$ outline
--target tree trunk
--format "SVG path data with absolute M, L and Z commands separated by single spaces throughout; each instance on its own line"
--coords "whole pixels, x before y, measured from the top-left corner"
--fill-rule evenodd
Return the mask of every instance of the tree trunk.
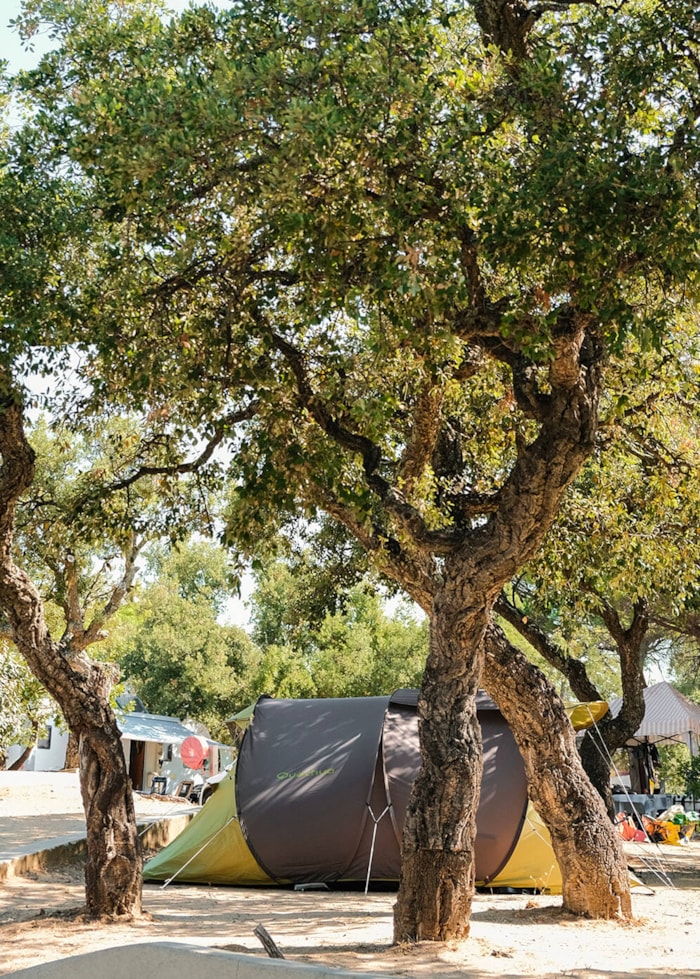
M 18 499 L 34 480 L 34 454 L 24 434 L 22 405 L 12 391 L 0 400 L 0 585 L 0 608 L 7 616 L 15 644 L 32 671 L 58 703 L 73 734 L 80 740 L 80 780 L 87 827 L 86 911 L 93 916 L 132 916 L 141 913 L 141 856 L 132 795 L 116 719 L 108 702 L 114 676 L 86 656 L 80 644 L 81 637 L 68 634 L 60 644 L 51 639 L 45 620 L 42 600 L 25 573 L 14 564 L 12 557 L 14 514 Z
M 60 707 L 72 732 L 79 740 L 81 792 L 86 819 L 87 846 L 86 883 L 86 914 L 95 917 L 133 917 L 141 914 L 142 860 L 131 787 L 121 743 L 121 735 L 108 699 L 113 676 L 85 656 L 68 658 L 39 628 L 33 630 L 34 643 L 28 646 L 27 637 L 31 630 L 16 628 L 15 641 L 35 675 L 43 682 Z M 25 598 L 33 598 L 37 627 L 41 620 L 39 595 L 28 592 L 29 584 L 18 572 Z M 8 577 L 0 571 L 0 605 L 7 591 Z
M 19 771 L 32 752 L 34 746 L 26 746 L 19 757 L 9 766 L 9 771 Z
M 422 766 L 414 786 L 404 828 L 401 877 L 394 917 L 394 941 L 459 939 L 467 936 L 474 889 L 474 846 L 482 767 L 481 730 L 477 719 L 475 699 L 481 672 L 481 657 L 473 652 L 480 649 L 486 617 L 483 611 L 465 615 L 465 596 L 458 588 L 441 588 L 434 600 L 430 631 L 430 650 L 419 701 L 419 720 Z
M 584 772 L 576 746 L 575 735 L 562 702 L 545 676 L 515 647 L 510 644 L 499 627 L 491 624 L 485 638 L 484 685 L 498 705 L 509 724 L 524 760 L 531 799 L 550 832 L 553 848 L 563 877 L 563 906 L 569 911 L 594 918 L 631 918 L 630 882 L 621 841 L 608 817 L 601 798 Z
M 86 902 L 89 915 L 103 917 L 131 917 L 141 911 L 142 864 L 132 791 L 117 726 L 115 721 L 102 728 L 85 730 L 80 739 L 80 781 L 87 826 Z
M 79 768 L 80 764 L 79 744 L 78 740 L 71 730 L 69 732 L 68 741 L 66 746 L 66 750 L 64 764 L 64 770 L 74 770 Z
M 607 756 L 610 749 L 615 750 L 612 744 L 608 747 L 604 734 L 605 722 L 603 718 L 594 729 L 587 731 L 582 740 L 579 751 L 583 768 L 596 791 L 600 796 L 607 814 L 610 820 L 614 820 L 615 810 L 612 794 L 610 775 L 610 762 Z
M 615 608 L 601 599 L 603 620 L 616 645 L 620 666 L 623 701 L 617 717 L 606 716 L 586 733 L 580 748 L 581 759 L 586 773 L 601 797 L 611 819 L 615 816 L 610 784 L 610 756 L 630 739 L 643 720 L 644 708 L 643 644 L 649 627 L 648 604 L 645 598 L 638 598 L 634 605 L 632 618 L 628 627 L 624 627 Z M 501 594 L 494 610 L 514 627 L 546 660 L 566 677 L 573 692 L 582 702 L 603 700 L 603 698 L 589 677 L 584 663 L 565 655 L 531 619 L 525 619 L 520 611 Z
M 419 717 L 422 766 L 415 783 L 404 829 L 400 888 L 394 914 L 394 941 L 463 939 L 467 935 L 474 888 L 473 848 L 476 833 L 475 820 L 481 784 L 482 753 L 475 699 L 481 676 L 483 640 L 492 608 L 503 586 L 534 553 L 554 519 L 561 497 L 594 445 L 600 377 L 598 343 L 585 337 L 585 320 L 576 316 L 562 323 L 549 373 L 552 395 L 541 403 L 541 430 L 532 443 L 519 443 L 516 461 L 499 494 L 498 505 L 488 519 L 472 528 L 460 545 L 449 548 L 441 544 L 443 558 L 432 584 L 430 651 L 419 703 Z

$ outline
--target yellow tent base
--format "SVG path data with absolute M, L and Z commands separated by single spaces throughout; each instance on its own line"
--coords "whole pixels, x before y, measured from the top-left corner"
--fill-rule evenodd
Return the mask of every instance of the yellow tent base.
M 524 826 L 512 854 L 504 867 L 495 878 L 487 882 L 477 882 L 477 886 L 486 886 L 496 888 L 530 889 L 549 894 L 560 894 L 562 889 L 562 880 L 560 870 L 553 853 L 549 832 L 531 803 L 528 803 Z
M 190 882 L 230 885 L 233 881 L 242 886 L 273 883 L 271 879 L 256 862 L 245 840 L 238 821 L 235 794 L 234 769 L 219 784 L 216 790 L 185 830 L 162 851 L 146 864 L 143 875 L 145 881 Z

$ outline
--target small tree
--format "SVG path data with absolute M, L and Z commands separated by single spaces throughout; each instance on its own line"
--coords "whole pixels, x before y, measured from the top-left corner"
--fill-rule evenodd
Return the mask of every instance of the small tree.
M 89 313 L 83 306 L 95 277 L 94 248 L 115 246 L 85 194 L 86 187 L 55 164 L 39 128 L 11 130 L 0 122 L 0 206 L 4 218 L 0 242 L 0 500 L 0 623 L 34 674 L 58 704 L 70 730 L 79 743 L 81 788 L 87 823 L 86 905 L 90 915 L 127 916 L 141 912 L 141 861 L 132 794 L 118 728 L 109 698 L 116 674 L 114 665 L 95 662 L 85 652 L 104 636 L 104 627 L 131 589 L 140 547 L 148 533 L 178 534 L 181 519 L 191 531 L 196 528 L 195 511 L 207 520 L 205 487 L 196 484 L 191 495 L 168 479 L 197 469 L 197 455 L 189 462 L 184 455 L 189 443 L 174 456 L 166 452 L 161 435 L 163 415 L 153 415 L 146 443 L 114 416 L 90 429 L 86 398 L 95 376 L 76 382 L 81 362 L 76 325 L 88 322 L 99 307 L 99 300 Z M 67 452 L 65 471 L 48 469 L 44 483 L 32 497 L 38 458 L 26 434 L 25 403 L 35 400 L 21 382 L 31 372 L 46 381 L 57 426 L 63 421 L 64 450 L 88 428 L 80 466 Z M 64 619 L 58 629 L 51 627 L 40 588 L 50 579 Z M 197 446 L 207 459 L 218 442 L 216 435 Z M 135 486 L 144 475 L 148 477 L 143 494 Z M 48 464 L 46 455 L 40 455 L 39 468 Z M 43 564 L 36 584 L 31 578 Z
M 79 745 L 81 787 L 87 826 L 86 904 L 89 914 L 121 916 L 139 914 L 141 905 L 141 858 L 131 788 L 110 695 L 119 672 L 113 662 L 101 663 L 90 658 L 86 650 L 106 637 L 105 628 L 131 590 L 143 541 L 139 531 L 156 534 L 165 532 L 162 515 L 170 522 L 171 507 L 161 508 L 164 492 L 146 479 L 142 490 L 136 490 L 133 466 L 140 442 L 126 436 L 121 422 L 91 429 L 89 437 L 90 452 L 82 453 L 77 430 L 50 440 L 46 428 L 38 428 L 37 440 L 44 448 L 35 485 L 36 457 L 25 432 L 21 393 L 11 386 L 6 372 L 0 413 L 0 605 L 12 640 L 32 671 L 59 706 L 69 728 Z M 47 622 L 45 600 L 25 570 L 15 560 L 17 539 L 39 583 L 50 591 L 61 613 L 57 640 Z M 188 496 L 178 489 L 183 518 L 191 528 L 194 508 L 183 509 Z
M 23 752 L 10 766 L 11 770 L 21 768 L 34 747 L 38 738 L 44 733 L 47 724 L 55 715 L 57 708 L 47 695 L 44 688 L 28 669 L 26 664 L 9 643 L 0 638 L 0 688 L 2 692 L 0 703 L 0 768 L 4 768 L 7 761 L 7 749 L 14 745 L 23 746 Z
M 139 911 L 141 890 L 139 849 L 134 810 L 118 728 L 108 700 L 115 677 L 110 669 L 89 659 L 84 650 L 99 638 L 104 623 L 128 590 L 135 570 L 136 547 L 127 552 L 124 575 L 113 591 L 109 604 L 88 623 L 81 618 L 72 563 L 67 564 L 70 617 L 61 640 L 54 641 L 46 625 L 42 599 L 29 578 L 13 560 L 14 518 L 19 498 L 33 484 L 34 456 L 24 433 L 22 407 L 17 393 L 5 386 L 0 402 L 0 455 L 3 464 L 0 473 L 0 607 L 6 616 L 14 642 L 32 670 L 57 701 L 72 732 L 79 738 L 81 787 L 86 815 L 88 851 L 86 870 L 87 909 L 92 913 L 132 914 Z

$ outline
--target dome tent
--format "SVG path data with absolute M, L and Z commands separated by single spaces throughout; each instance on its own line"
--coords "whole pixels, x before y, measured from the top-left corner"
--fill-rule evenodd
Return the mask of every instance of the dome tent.
M 309 883 L 399 879 L 401 833 L 411 788 L 420 765 L 416 690 L 399 690 L 389 697 L 300 700 L 260 698 L 243 737 L 237 763 L 184 832 L 145 866 L 143 879 L 220 884 Z M 479 885 L 560 891 L 562 879 L 545 829 L 528 803 L 524 766 L 511 732 L 495 704 L 480 693 L 476 707 L 482 730 L 484 766 L 477 819 L 476 878 Z

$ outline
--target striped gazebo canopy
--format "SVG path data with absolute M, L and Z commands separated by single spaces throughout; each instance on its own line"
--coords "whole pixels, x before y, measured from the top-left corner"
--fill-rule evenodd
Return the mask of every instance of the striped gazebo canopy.
M 653 743 L 672 741 L 686 743 L 692 755 L 697 753 L 700 742 L 700 706 L 691 701 L 674 688 L 670 683 L 663 681 L 646 688 L 644 692 L 645 708 L 645 716 L 640 726 L 628 744 Z M 610 702 L 610 710 L 614 717 L 619 712 L 622 701 L 617 699 Z

